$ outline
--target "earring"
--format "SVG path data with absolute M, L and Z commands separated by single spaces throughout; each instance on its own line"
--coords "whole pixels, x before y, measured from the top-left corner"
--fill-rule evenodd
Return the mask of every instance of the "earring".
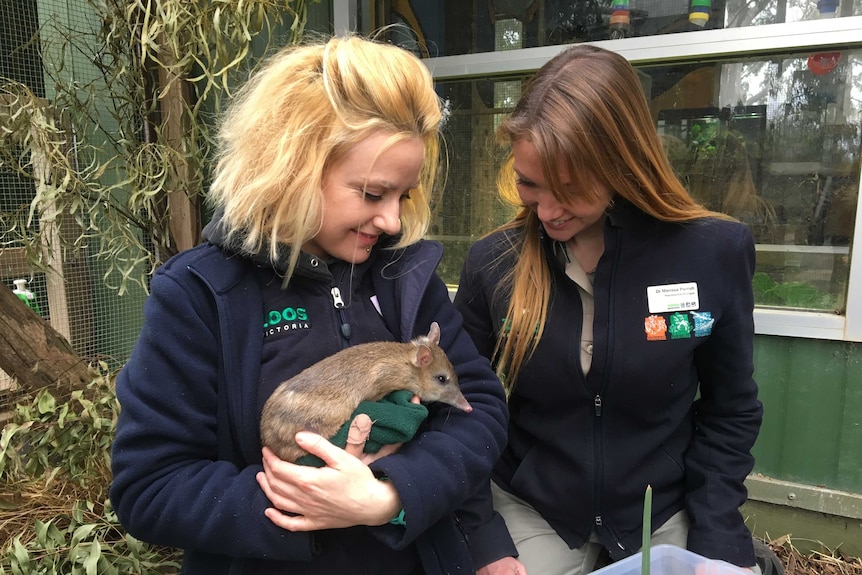
M 371 251 L 371 248 L 367 248 L 364 250 L 368 253 L 372 252 Z

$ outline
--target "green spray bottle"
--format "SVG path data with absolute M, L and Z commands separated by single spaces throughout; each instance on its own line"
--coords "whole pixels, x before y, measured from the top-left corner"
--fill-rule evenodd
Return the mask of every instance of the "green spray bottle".
M 36 313 L 41 316 L 41 312 L 37 302 L 35 294 L 27 288 L 27 279 L 16 279 L 12 281 L 15 285 L 13 291 L 17 296 L 20 299 L 32 310 Z

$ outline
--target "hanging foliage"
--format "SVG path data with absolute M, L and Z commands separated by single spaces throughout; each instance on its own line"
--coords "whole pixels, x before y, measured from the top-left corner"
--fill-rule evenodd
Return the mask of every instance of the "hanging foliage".
M 103 261 L 105 283 L 123 293 L 131 281 L 146 288 L 149 275 L 165 259 L 196 242 L 201 198 L 205 190 L 207 161 L 212 150 L 214 117 L 231 88 L 244 79 L 256 61 L 251 54 L 267 52 L 269 42 L 298 43 L 305 29 L 307 0 L 88 0 L 95 17 L 84 30 L 49 14 L 32 42 L 39 46 L 51 100 L 39 99 L 26 85 L 0 78 L 0 164 L 35 184 L 35 198 L 0 215 L 0 247 L 24 247 L 30 264 L 47 272 L 46 248 L 84 250 Z M 61 224 L 66 227 L 64 234 L 55 233 Z

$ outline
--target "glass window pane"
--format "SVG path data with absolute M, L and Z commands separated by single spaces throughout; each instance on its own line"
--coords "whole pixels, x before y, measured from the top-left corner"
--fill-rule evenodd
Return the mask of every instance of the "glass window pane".
M 432 57 L 480 53 L 514 48 L 513 43 L 522 48 L 655 35 L 710 29 L 733 28 L 858 15 L 862 15 L 862 0 L 504 0 L 485 0 L 473 2 L 458 0 L 377 0 L 362 4 L 374 29 L 393 24 L 400 25 L 388 32 L 391 41 L 414 51 L 422 57 Z
M 727 213 L 751 226 L 757 245 L 756 301 L 759 306 L 843 312 L 845 308 L 850 255 L 860 183 L 860 135 L 862 131 L 862 50 L 752 58 L 729 61 L 639 67 L 650 108 L 675 170 L 692 195 L 709 208 Z M 463 80 L 438 83 L 439 92 L 448 100 L 452 113 L 445 130 L 450 160 L 446 189 L 437 211 L 431 233 L 445 244 L 446 254 L 441 272 L 448 283 L 457 283 L 461 262 L 470 243 L 511 216 L 495 197 L 495 176 L 503 158 L 493 141 L 494 126 L 516 101 L 523 77 Z

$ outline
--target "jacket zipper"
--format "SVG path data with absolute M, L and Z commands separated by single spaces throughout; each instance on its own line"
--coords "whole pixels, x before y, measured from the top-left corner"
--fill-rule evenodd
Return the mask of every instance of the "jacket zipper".
M 333 286 L 330 291 L 333 302 L 333 306 L 336 310 L 340 325 L 339 327 L 340 333 L 344 341 L 343 343 L 348 343 L 352 334 L 352 328 L 346 317 L 345 306 L 340 290 L 337 286 Z
M 594 430 L 595 444 L 596 474 L 594 486 L 594 495 L 593 499 L 596 503 L 596 514 L 594 518 L 595 530 L 600 531 L 603 529 L 608 530 L 604 524 L 602 514 L 601 497 L 603 481 L 603 473 L 602 469 L 603 455 L 603 444 L 601 436 L 602 400 L 600 393 L 594 394 Z M 620 545 L 618 540 L 616 545 Z
M 602 421 L 603 399 L 601 393 L 605 388 L 610 366 L 612 362 L 613 340 L 614 336 L 613 329 L 613 301 L 611 297 L 609 301 L 610 308 L 608 314 L 608 350 L 605 359 L 605 368 L 599 392 L 594 395 L 595 425 L 594 430 L 596 441 L 595 449 L 596 465 L 596 479 L 594 500 L 598 502 L 597 514 L 595 518 L 595 525 L 597 529 L 603 528 L 620 550 L 625 553 L 626 549 L 615 532 L 608 525 L 604 525 L 603 519 L 601 514 L 602 510 L 602 494 L 604 490 L 603 462 L 604 458 L 603 447 L 603 437 L 601 433 Z M 615 253 L 609 285 L 609 293 L 613 293 L 616 268 L 618 261 L 619 245 L 615 249 Z

